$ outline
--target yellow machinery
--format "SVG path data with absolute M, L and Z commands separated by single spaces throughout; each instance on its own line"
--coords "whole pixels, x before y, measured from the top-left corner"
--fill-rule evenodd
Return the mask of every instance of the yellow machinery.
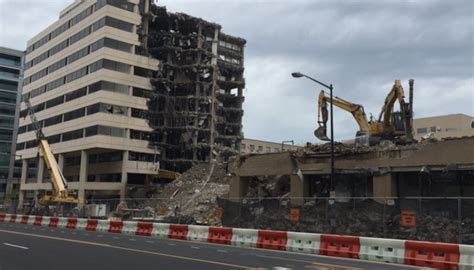
M 77 204 L 83 202 L 68 191 L 67 186 L 67 182 L 60 169 L 47 140 L 44 135 L 34 113 L 34 110 L 30 103 L 29 98 L 26 98 L 25 102 L 27 106 L 29 115 L 37 138 L 39 155 L 42 156 L 49 171 L 51 176 L 51 180 L 53 189 L 51 194 L 46 194 L 38 200 L 41 205 L 47 205 L 55 203 L 64 203 Z
M 410 80 L 410 102 L 406 103 L 404 99 L 404 92 L 400 80 L 396 80 L 383 105 L 378 121 L 372 120 L 368 121 L 362 105 L 350 102 L 338 97 L 334 97 L 332 101 L 333 105 L 351 113 L 359 126 L 359 130 L 355 136 L 367 135 L 371 139 L 393 139 L 402 138 L 409 143 L 413 140 L 412 131 L 412 113 L 413 109 L 412 105 L 413 87 L 414 80 Z M 324 141 L 330 140 L 327 136 L 328 105 L 331 101 L 324 91 L 321 91 L 319 97 L 318 123 L 320 127 L 313 132 L 317 138 Z M 401 112 L 393 112 L 394 104 L 398 100 L 400 104 Z

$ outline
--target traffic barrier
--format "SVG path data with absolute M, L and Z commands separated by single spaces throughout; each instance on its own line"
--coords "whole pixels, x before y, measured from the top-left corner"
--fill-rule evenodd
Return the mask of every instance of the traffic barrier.
M 155 237 L 166 238 L 168 238 L 170 226 L 169 224 L 161 223 L 153 223 L 153 228 L 152 233 L 151 235 Z
M 59 217 L 58 219 L 58 223 L 57 227 L 60 228 L 66 228 L 66 227 L 68 223 L 68 218 L 64 217 Z
M 112 233 L 122 233 L 123 226 L 123 222 L 121 221 L 110 221 L 109 223 L 109 227 L 108 231 Z
M 78 223 L 78 219 L 76 218 L 68 218 L 67 221 L 66 228 L 71 229 L 76 229 L 77 223 Z
M 195 241 L 207 242 L 208 237 L 209 233 L 209 227 L 207 226 L 189 225 L 188 228 L 188 240 Z
M 136 224 L 136 235 L 149 236 L 153 235 L 152 234 L 153 228 L 153 223 L 147 222 L 139 222 L 137 223 Z
M 123 221 L 123 224 L 122 233 L 128 234 L 132 234 L 135 235 L 137 231 L 137 222 L 131 221 Z
M 79 230 L 86 230 L 87 226 L 87 219 L 78 218 L 77 220 L 76 229 Z
M 320 247 L 320 254 L 323 255 L 351 258 L 359 258 L 360 244 L 360 237 L 347 236 L 333 235 L 322 234 L 320 238 L 321 238 Z
M 405 248 L 405 240 L 386 239 L 374 238 L 360 237 L 360 244 L 361 246 L 359 255 L 361 260 L 362 259 L 371 261 L 375 261 L 393 263 L 404 264 Z
M 50 222 L 51 217 L 47 216 L 44 216 L 42 217 L 41 226 L 45 226 L 48 227 Z
M 281 250 L 286 250 L 287 241 L 288 239 L 287 232 L 285 231 L 280 231 L 262 230 L 258 230 L 258 236 L 257 247 L 260 248 L 270 249 Z
M 411 265 L 431 267 L 431 268 L 444 269 L 450 270 L 453 269 L 458 269 L 460 258 L 460 252 L 459 245 L 455 244 L 424 242 L 406 240 L 405 245 L 405 264 Z
M 0 212 L 0 222 L 4 222 L 6 215 L 5 214 L 1 214 Z
M 97 223 L 96 231 L 105 232 L 109 231 L 110 223 L 110 221 L 106 220 L 98 220 L 98 225 Z
M 251 229 L 247 229 L 233 228 L 232 245 L 240 246 L 245 247 L 256 247 L 257 242 L 258 240 L 258 230 Z
M 11 214 L 4 214 L 4 217 L 3 222 L 10 222 L 11 216 Z
M 474 270 L 474 247 L 473 245 L 467 246 L 469 245 L 459 245 L 460 249 L 460 263 L 459 261 L 460 270 Z
M 319 254 L 320 242 L 320 234 L 306 233 L 292 232 L 288 232 L 288 240 L 286 248 L 287 251 L 298 252 L 304 253 Z
M 35 216 L 35 219 L 33 224 L 36 226 L 41 226 L 42 224 L 43 217 L 41 216 Z
M 87 219 L 86 230 L 91 231 L 96 231 L 98 226 L 98 220 L 91 219 Z
M 15 223 L 16 221 L 16 217 L 18 217 L 14 214 L 13 213 L 10 217 L 9 223 L 10 222 L 11 223 Z
M 20 223 L 23 224 L 28 224 L 28 222 L 29 216 L 25 215 L 23 215 L 22 217 L 21 215 L 21 219 Z
M 170 224 L 168 238 L 178 239 L 187 240 L 188 230 L 188 225 L 180 224 Z
M 59 219 L 58 217 L 51 217 L 49 221 L 49 222 L 48 226 L 51 227 L 58 227 Z
M 233 233 L 232 228 L 224 227 L 217 227 L 211 226 L 210 228 L 209 226 L 208 238 L 208 242 L 221 244 L 230 245 L 231 245 Z

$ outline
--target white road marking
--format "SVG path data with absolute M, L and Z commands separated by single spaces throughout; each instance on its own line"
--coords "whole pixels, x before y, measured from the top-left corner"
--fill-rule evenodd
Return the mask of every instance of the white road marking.
M 111 238 L 116 239 L 121 239 L 118 237 L 114 236 Z
M 131 238 L 128 240 L 132 241 L 136 241 L 136 239 Z
M 150 243 L 152 244 L 156 242 L 148 240 L 145 242 Z
M 104 237 L 104 235 L 97 235 L 97 237 Z
M 89 236 L 89 234 L 87 233 L 83 234 L 86 236 Z
M 30 248 L 26 247 L 17 245 L 7 243 L 3 243 L 4 245 L 16 248 L 28 250 Z
M 45 229 L 43 228 L 39 229 L 42 231 L 45 231 Z
M 55 230 L 50 229 L 49 231 L 51 232 L 55 232 Z
M 191 246 L 192 249 L 200 249 L 200 248 L 195 246 Z
M 217 249 L 217 252 L 225 253 L 229 252 L 228 251 L 220 249 Z
M 170 243 L 167 244 L 170 246 L 176 246 L 176 244 Z
M 73 231 L 74 232 L 70 232 L 75 235 L 76 233 L 77 235 L 77 233 Z
M 65 233 L 65 231 L 60 231 L 61 233 Z

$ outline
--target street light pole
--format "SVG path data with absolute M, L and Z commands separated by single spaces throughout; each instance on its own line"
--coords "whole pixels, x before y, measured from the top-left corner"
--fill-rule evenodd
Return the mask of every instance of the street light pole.
M 335 197 L 334 189 L 335 169 L 334 145 L 334 132 L 333 109 L 333 86 L 332 84 L 328 85 L 317 80 L 311 77 L 306 75 L 299 72 L 293 72 L 291 75 L 295 78 L 299 78 L 304 77 L 311 80 L 324 87 L 330 90 L 330 111 L 331 109 L 330 118 L 330 125 L 331 133 L 330 142 L 331 140 L 330 149 L 330 171 L 330 197 Z

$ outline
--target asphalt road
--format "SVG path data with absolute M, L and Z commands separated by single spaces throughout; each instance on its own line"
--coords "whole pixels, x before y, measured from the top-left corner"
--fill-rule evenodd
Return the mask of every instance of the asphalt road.
M 0 227 L 0 270 L 71 270 L 98 269 L 102 270 L 137 269 L 191 269 L 195 270 L 206 269 L 309 269 L 332 270 L 365 269 L 418 269 L 412 267 L 339 258 L 249 248 L 245 248 L 196 242 L 107 233 L 43 227 L 1 222 Z

